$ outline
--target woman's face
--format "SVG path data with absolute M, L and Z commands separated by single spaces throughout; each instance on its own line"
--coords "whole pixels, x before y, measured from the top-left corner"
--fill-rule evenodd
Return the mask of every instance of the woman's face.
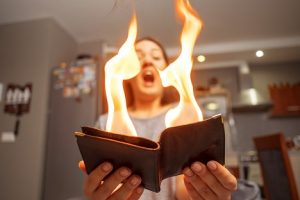
M 142 95 L 145 97 L 155 97 L 162 96 L 163 88 L 159 74 L 158 70 L 162 70 L 168 65 L 165 59 L 162 51 L 160 47 L 155 43 L 151 41 L 147 40 L 142 40 L 135 45 L 137 54 L 140 61 L 141 67 L 141 71 L 137 76 L 130 80 L 130 83 L 132 87 L 133 91 L 135 95 Z

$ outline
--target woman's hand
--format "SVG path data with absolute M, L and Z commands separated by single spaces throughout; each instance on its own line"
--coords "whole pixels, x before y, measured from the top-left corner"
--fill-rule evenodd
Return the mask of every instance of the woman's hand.
M 183 171 L 184 176 L 181 177 L 185 190 L 187 194 L 178 196 L 183 197 L 194 200 L 198 199 L 203 200 L 203 199 L 208 200 L 219 200 L 217 199 L 227 200 L 231 199 L 231 193 L 236 190 L 237 186 L 237 181 L 235 177 L 222 165 L 215 161 L 210 161 L 205 165 L 199 162 L 193 163 L 190 167 L 186 167 Z M 181 188 L 181 193 L 183 191 Z
M 141 178 L 136 175 L 132 175 L 131 170 L 125 167 L 121 167 L 115 170 L 112 174 L 108 175 L 113 169 L 113 167 L 109 162 L 105 162 L 100 164 L 97 168 L 88 175 L 85 181 L 84 192 L 87 197 L 92 200 L 101 200 L 108 199 L 112 200 L 115 199 L 122 200 L 131 199 L 136 200 L 134 199 L 139 199 L 143 192 L 143 187 L 139 186 L 141 182 Z M 85 172 L 85 166 L 82 160 L 79 163 L 79 168 Z

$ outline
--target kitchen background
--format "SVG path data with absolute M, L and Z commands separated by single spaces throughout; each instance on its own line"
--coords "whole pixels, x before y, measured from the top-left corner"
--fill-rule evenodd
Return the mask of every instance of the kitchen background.
M 6 86 L 11 83 L 21 84 L 32 83 L 32 91 L 30 111 L 20 117 L 19 131 L 14 141 L 7 142 L 1 136 L 0 147 L 0 199 L 79 199 L 83 197 L 82 188 L 84 176 L 77 167 L 80 156 L 73 133 L 85 125 L 93 126 L 99 114 L 103 112 L 102 86 L 103 76 L 102 70 L 106 56 L 114 52 L 126 38 L 127 27 L 132 10 L 131 1 L 71 1 L 38 3 L 34 1 L 19 2 L 15 1 L 1 1 L 0 7 L 0 83 L 3 89 L 0 98 L 0 135 L 4 132 L 13 132 L 16 124 L 17 116 L 4 112 Z M 224 2 L 212 2 L 190 1 L 203 18 L 205 27 L 195 48 L 195 64 L 192 77 L 195 89 L 204 92 L 200 97 L 209 95 L 209 81 L 215 78 L 230 97 L 230 102 L 226 104 L 226 115 L 233 119 L 235 125 L 229 129 L 229 150 L 234 158 L 231 164 L 239 164 L 239 156 L 255 149 L 252 140 L 255 136 L 281 132 L 291 138 L 300 134 L 300 115 L 272 116 L 272 104 L 268 88 L 270 84 L 280 84 L 284 83 L 295 84 L 300 83 L 300 28 L 299 24 L 300 15 L 298 11 L 300 5 L 298 1 L 282 1 L 276 0 L 242 2 L 231 0 Z M 150 35 L 162 41 L 171 57 L 175 57 L 178 53 L 180 26 L 175 19 L 172 1 L 164 3 L 160 1 L 144 1 L 136 2 L 139 24 L 140 36 Z M 63 81 L 72 75 L 66 75 L 71 67 L 82 66 L 87 66 L 81 78 L 88 78 L 80 90 L 78 80 L 73 80 L 76 84 L 77 90 L 72 90 L 73 84 Z M 241 96 L 242 90 L 253 87 L 263 99 L 254 105 L 250 103 L 243 104 Z M 263 49 L 266 55 L 261 58 L 254 57 L 257 49 Z M 197 62 L 196 57 L 200 54 L 206 55 L 206 61 L 202 63 Z M 222 97 L 224 91 L 213 94 Z M 242 69 L 247 69 L 245 74 Z M 96 79 L 92 80 L 94 74 Z

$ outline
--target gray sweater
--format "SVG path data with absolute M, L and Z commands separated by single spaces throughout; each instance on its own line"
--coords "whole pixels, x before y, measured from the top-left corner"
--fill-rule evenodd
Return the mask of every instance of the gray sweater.
M 166 112 L 157 116 L 151 118 L 143 119 L 131 117 L 134 126 L 139 137 L 143 137 L 154 141 L 158 141 L 161 133 L 166 127 L 165 126 L 165 116 Z M 151 191 L 147 190 L 145 190 L 141 198 L 139 199 L 146 200 L 169 200 L 176 199 L 175 196 L 176 179 L 177 178 L 174 177 L 163 180 L 161 184 L 161 190 L 159 193 L 155 193 Z M 107 118 L 107 114 L 105 114 L 100 116 L 96 124 L 96 127 L 105 130 Z

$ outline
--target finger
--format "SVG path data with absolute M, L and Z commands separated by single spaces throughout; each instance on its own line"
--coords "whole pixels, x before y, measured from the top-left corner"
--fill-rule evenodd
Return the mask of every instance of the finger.
M 141 178 L 138 176 L 134 175 L 130 177 L 129 177 L 121 187 L 116 191 L 115 191 L 109 199 L 112 200 L 116 200 L 123 199 L 121 198 L 127 199 L 139 185 L 141 182 Z
M 194 171 L 189 168 L 186 168 L 184 172 L 185 176 L 186 174 L 185 178 L 188 183 L 190 183 L 200 196 L 205 199 L 217 199 L 217 197 L 216 195 L 208 185 L 204 182 L 202 180 Z
M 224 187 L 231 191 L 235 191 L 237 188 L 237 181 L 235 177 L 223 166 L 217 162 L 215 161 L 209 161 L 207 164 L 208 168 L 210 171 L 219 181 Z
M 192 185 L 186 177 L 184 177 L 184 180 L 183 178 L 185 186 L 188 193 L 188 194 L 192 200 L 197 199 L 201 200 L 203 199 L 197 191 Z
M 200 179 L 212 190 L 217 197 L 222 198 L 220 197 L 224 198 L 226 196 L 230 196 L 230 191 L 222 185 L 216 177 L 209 171 L 205 165 L 199 162 L 196 162 L 192 164 L 191 168 L 195 174 L 197 174 Z
M 132 193 L 129 198 L 131 200 L 138 200 L 141 196 L 143 194 L 144 188 L 141 186 L 140 186 L 136 188 Z
M 102 185 L 100 185 L 100 186 L 93 194 L 94 199 L 100 199 L 100 197 L 104 199 L 108 198 L 112 193 L 118 186 L 120 184 L 128 177 L 130 176 L 131 172 L 131 170 L 125 167 L 120 167 L 122 168 L 117 169 L 113 174 L 106 178 Z
M 86 168 L 83 160 L 81 160 L 80 162 L 79 160 L 78 167 L 79 167 L 81 171 L 86 172 Z
M 91 197 L 93 193 L 99 186 L 101 182 L 104 178 L 106 176 L 110 173 L 113 168 L 113 167 L 110 163 L 106 162 L 105 162 L 101 164 L 98 167 L 90 173 L 85 182 L 84 188 L 84 192 L 86 196 Z

